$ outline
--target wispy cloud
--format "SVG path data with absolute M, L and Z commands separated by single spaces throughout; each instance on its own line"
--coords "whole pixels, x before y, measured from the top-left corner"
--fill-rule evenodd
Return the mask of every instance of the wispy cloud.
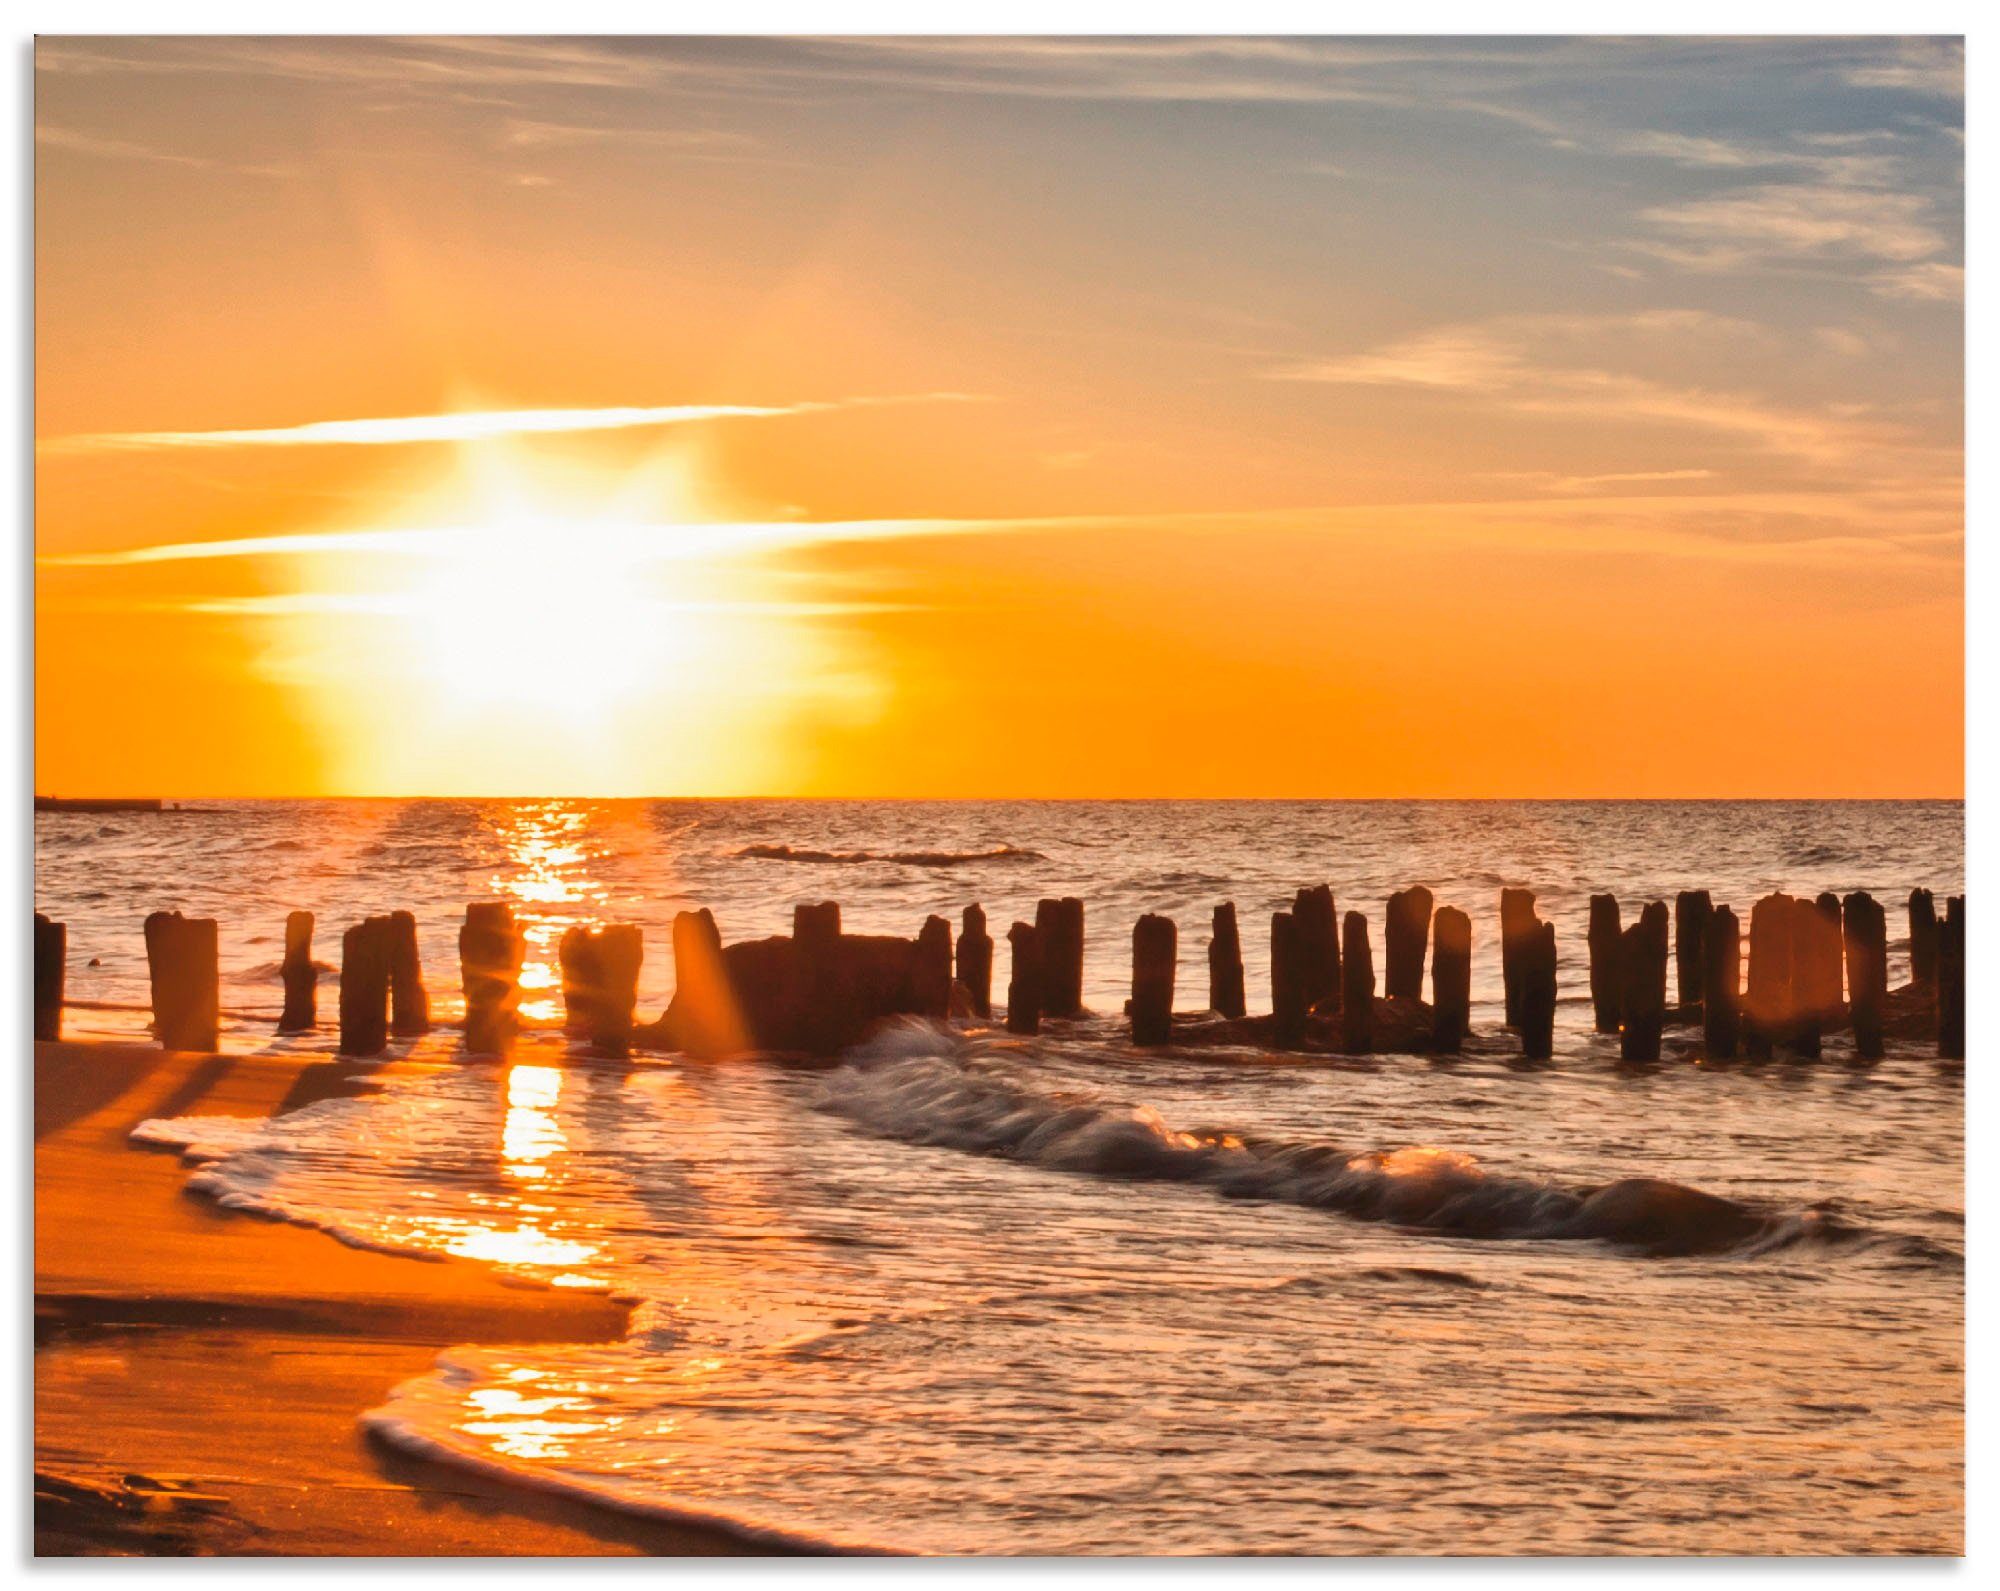
M 38 444 L 38 452 L 57 455 L 207 448 L 354 446 L 388 446 L 466 442 L 518 435 L 592 432 L 683 425 L 726 420 L 778 418 L 889 404 L 980 401 L 973 394 L 933 393 L 803 402 L 786 405 L 682 405 L 470 411 L 413 416 L 315 421 L 289 427 L 82 434 L 55 438 Z
M 1632 246 L 1679 264 L 1706 269 L 1731 269 L 1762 260 L 1841 257 L 1900 263 L 1922 260 L 1941 252 L 1948 242 L 1931 218 L 1929 200 L 1922 194 L 1828 184 L 1768 184 L 1704 199 L 1643 209 L 1638 219 L 1672 241 Z
M 1695 336 L 1742 341 L 1759 335 L 1758 327 L 1694 310 L 1656 310 L 1628 316 L 1528 315 L 1436 328 L 1374 350 L 1280 367 L 1266 373 L 1273 379 L 1364 386 L 1403 386 L 1474 397 L 1519 412 L 1605 421 L 1644 422 L 1706 430 L 1775 454 L 1816 461 L 1850 459 L 1862 448 L 1894 445 L 1898 433 L 1853 411 L 1791 407 L 1757 395 L 1682 384 L 1631 371 L 1575 362 L 1580 349 L 1684 344 Z
M 271 178 L 285 178 L 297 175 L 297 168 L 280 164 L 254 164 L 218 159 L 155 147 L 130 141 L 93 135 L 57 125 L 38 123 L 35 128 L 35 142 L 39 147 L 99 158 L 137 161 Z

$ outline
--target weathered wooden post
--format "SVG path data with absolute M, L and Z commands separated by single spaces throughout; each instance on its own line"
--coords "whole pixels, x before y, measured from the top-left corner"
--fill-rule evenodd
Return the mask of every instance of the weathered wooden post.
M 1677 1003 L 1684 1008 L 1699 1004 L 1704 994 L 1703 948 L 1706 930 L 1714 911 L 1709 890 L 1682 890 L 1676 894 L 1674 910 L 1674 950 L 1677 978 Z
M 1518 1025 L 1525 1059 L 1546 1060 L 1553 1055 L 1553 1025 L 1557 999 L 1557 957 L 1554 925 L 1533 918 L 1530 906 L 1530 919 L 1519 950 L 1520 1018 Z
M 1714 907 L 1704 933 L 1704 977 L 1702 995 L 1705 1052 L 1710 1059 L 1733 1059 L 1738 1048 L 1741 965 L 1741 934 L 1737 917 L 1729 906 Z
M 1937 938 L 1938 1050 L 1940 1058 L 1962 1061 L 1965 1057 L 1965 896 L 1950 896 Z
M 1149 913 L 1138 918 L 1133 933 L 1131 1008 L 1131 1033 L 1134 1044 L 1145 1046 L 1167 1045 L 1171 1040 L 1171 1019 L 1177 963 L 1177 927 L 1171 918 Z
M 940 1022 L 948 1020 L 950 1015 L 953 957 L 952 937 L 948 918 L 934 914 L 927 917 L 916 939 L 916 953 L 912 976 L 919 1014 Z
M 1843 1002 L 1843 948 L 1842 905 L 1839 897 L 1831 892 L 1821 892 L 1812 903 L 1812 913 L 1802 936 L 1808 949 L 1806 978 L 1801 1001 L 1803 1012 L 1820 1030 L 1838 1025 Z M 1799 978 L 1795 968 L 1795 985 Z
M 1935 987 L 1938 968 L 1938 923 L 1932 891 L 1924 887 L 1911 890 L 1908 905 L 1909 934 L 1912 983 L 1924 987 Z
M 382 1053 L 387 1046 L 390 978 L 393 935 L 389 917 L 375 915 L 347 928 L 343 933 L 339 996 L 339 1054 L 368 1058 Z
M 147 950 L 155 1033 L 164 1049 L 213 1053 L 219 1045 L 219 985 L 217 925 L 213 919 L 187 918 L 175 911 L 154 913 L 145 918 L 144 933 Z
M 1011 961 L 1006 1025 L 1009 1032 L 1032 1036 L 1039 1032 L 1042 1010 L 1043 960 L 1039 929 L 1022 922 L 1015 922 L 1009 930 Z
M 1070 1019 L 1084 1013 L 1081 996 L 1084 948 L 1084 906 L 1078 897 L 1039 900 L 1035 925 L 1040 948 L 1042 1014 Z
M 1298 921 L 1294 912 L 1273 913 L 1271 927 L 1272 1030 L 1274 1044 L 1281 1048 L 1296 1047 L 1303 1038 L 1307 1008 L 1305 958 Z
M 284 991 L 284 1005 L 278 1026 L 279 1033 L 308 1032 L 316 1026 L 316 991 L 318 969 L 312 958 L 312 943 L 315 919 L 311 912 L 295 911 L 287 914 L 284 957 L 280 967 Z
M 1595 894 L 1590 897 L 1587 942 L 1589 961 L 1589 979 L 1595 1030 L 1605 1035 L 1620 1031 L 1622 1000 L 1622 978 L 1619 959 L 1622 933 L 1619 904 L 1612 894 Z
M 472 1054 L 504 1054 L 511 1047 L 517 1027 L 518 980 L 525 954 L 525 942 L 509 904 L 499 901 L 469 903 L 459 937 L 462 983 L 466 1005 L 465 1048 Z
M 1522 957 L 1532 935 L 1536 932 L 1535 897 L 1532 891 L 1519 888 L 1502 888 L 1500 905 L 1502 966 L 1506 1025 L 1519 1027 L 1521 1017 Z
M 1793 902 L 1791 1011 L 1789 1026 L 1789 1047 L 1802 1058 L 1817 1058 L 1821 1055 L 1823 1026 L 1827 1016 L 1826 969 L 1830 949 L 1837 970 L 1839 950 L 1838 917 L 1829 936 L 1823 911 L 1814 899 L 1796 897 Z
M 1434 918 L 1435 946 L 1432 965 L 1432 980 L 1434 1013 L 1433 1050 L 1439 1053 L 1458 1053 L 1469 1030 L 1471 943 L 1471 922 L 1469 916 L 1455 907 L 1439 907 Z
M 1843 943 L 1850 1014 L 1857 1057 L 1866 1060 L 1880 1059 L 1884 1052 L 1883 1008 L 1887 991 L 1886 912 L 1867 892 L 1854 892 L 1845 897 L 1842 915 Z
M 33 1039 L 39 1042 L 52 1042 L 60 1040 L 66 969 L 66 925 L 37 912 L 34 916 L 33 936 Z
M 636 925 L 614 924 L 595 929 L 578 924 L 566 929 L 558 945 L 565 1013 L 565 1034 L 586 1040 L 596 1053 L 621 1058 L 629 1053 L 639 973 L 643 963 L 643 930 Z
M 1744 1050 L 1754 1058 L 1769 1058 L 1775 1042 L 1784 1036 L 1790 1024 L 1793 1007 L 1793 974 L 1794 902 L 1787 894 L 1775 893 L 1756 901 L 1751 914 L 1748 983 L 1745 995 Z
M 410 911 L 395 911 L 390 914 L 390 950 L 391 1034 L 404 1038 L 422 1036 L 431 1030 L 427 993 L 423 985 L 415 919 Z
M 1332 1003 L 1342 998 L 1340 927 L 1330 886 L 1323 884 L 1299 889 L 1296 893 L 1292 913 L 1296 928 L 1298 965 L 1305 1007 L 1309 1010 L 1323 1002 Z
M 1234 902 L 1225 902 L 1213 908 L 1212 935 L 1208 950 L 1210 977 L 1210 1008 L 1224 1018 L 1243 1018 L 1247 1009 L 1240 938 Z
M 837 901 L 794 904 L 789 1003 L 794 1032 L 788 1041 L 815 1053 L 829 1053 L 838 1047 L 851 1025 L 849 1006 L 853 993 L 840 967 L 841 909 Z
M 679 1017 L 678 1041 L 691 1055 L 712 1056 L 740 1053 L 754 1042 L 723 960 L 719 930 L 711 912 L 705 908 L 676 912 L 671 930 L 675 969 L 675 997 L 671 1008 Z
M 986 917 L 982 907 L 975 902 L 964 909 L 956 954 L 957 979 L 967 990 L 972 1014 L 983 1021 L 991 1018 L 991 978 L 994 943 L 987 929 Z
M 1653 1063 L 1660 1058 L 1667 980 L 1668 936 L 1669 922 L 1666 904 L 1657 900 L 1644 907 L 1637 922 L 1623 932 L 1619 956 L 1621 999 L 1621 1060 Z
M 1434 898 L 1429 888 L 1419 885 L 1390 895 L 1385 912 L 1385 994 L 1390 998 L 1420 999 Z
M 1373 1002 L 1376 983 L 1366 917 L 1361 912 L 1349 911 L 1344 916 L 1341 955 L 1341 1048 L 1347 1054 L 1369 1054 L 1373 1047 Z

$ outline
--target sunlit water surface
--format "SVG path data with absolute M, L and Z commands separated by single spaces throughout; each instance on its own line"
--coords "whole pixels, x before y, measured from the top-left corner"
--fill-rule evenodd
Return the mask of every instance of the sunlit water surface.
M 456 1010 L 455 925 L 468 898 L 509 897 L 530 926 L 529 1014 L 557 1017 L 554 941 L 572 920 L 643 923 L 648 1010 L 671 994 L 671 913 L 706 903 L 730 938 L 787 930 L 794 901 L 837 897 L 851 930 L 913 932 L 925 914 L 983 900 L 998 934 L 1044 894 L 1080 893 L 1090 905 L 1089 1021 L 1028 1041 L 909 1028 L 836 1066 L 590 1062 L 540 1033 L 505 1063 L 454 1064 L 262 1124 L 202 1117 L 150 1130 L 198 1157 L 203 1191 L 375 1245 L 476 1258 L 558 1286 L 606 1286 L 639 1300 L 629 1337 L 615 1345 L 457 1350 L 369 1417 L 381 1436 L 431 1455 L 802 1542 L 936 1551 L 1747 1552 L 1955 1551 L 1962 1532 L 1962 1075 L 1914 1045 L 1860 1068 L 1836 1045 L 1821 1063 L 1625 1068 L 1590 1026 L 1581 959 L 1588 893 L 1611 888 L 1631 904 L 1699 884 L 1742 910 L 1767 890 L 1873 889 L 1891 904 L 1893 981 L 1907 975 L 1899 901 L 1912 883 L 1961 888 L 1963 814 L 1958 804 L 927 804 L 923 803 L 246 803 L 154 817 L 37 817 L 37 905 L 70 922 L 72 999 L 144 1004 L 143 912 L 173 906 L 221 919 L 229 1047 L 308 1051 L 331 1038 L 273 1039 L 285 911 L 315 909 L 328 959 L 347 921 L 403 905 L 418 912 L 435 1008 Z M 1502 883 L 1533 883 L 1563 951 L 1556 1061 L 1528 1068 L 1497 1037 L 1464 1058 L 1277 1062 L 1247 1053 L 1137 1055 L 1119 1034 L 1131 920 L 1156 909 L 1181 922 L 1182 1008 L 1202 1004 L 1208 907 L 1232 897 L 1242 910 L 1253 1009 L 1268 996 L 1267 912 L 1320 879 L 1376 920 L 1388 891 L 1418 881 L 1474 914 L 1474 1028 L 1498 1027 L 1495 898 Z M 1629 1175 L 1666 1178 L 1744 1201 L 1768 1219 L 1755 1242 L 1675 1259 L 1541 1235 L 1573 1194 Z M 77 1010 L 68 1031 L 133 1036 L 143 1013 Z M 740 854 L 752 846 L 842 856 L 813 862 Z

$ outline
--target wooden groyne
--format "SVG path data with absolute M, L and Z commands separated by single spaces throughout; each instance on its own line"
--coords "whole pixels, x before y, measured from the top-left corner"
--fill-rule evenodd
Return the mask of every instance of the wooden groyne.
M 677 913 L 672 931 L 676 994 L 661 1017 L 641 1024 L 636 1009 L 645 938 L 638 924 L 573 925 L 558 944 L 565 1032 L 607 1058 L 647 1049 L 716 1057 L 758 1051 L 837 1055 L 895 1016 L 1003 1024 L 1021 1038 L 1083 1021 L 1084 902 L 1065 896 L 1039 901 L 1034 921 L 1011 924 L 1005 1011 L 992 1001 L 994 943 L 981 905 L 965 907 L 956 941 L 947 917 L 931 915 L 912 937 L 844 932 L 838 901 L 798 903 L 790 934 L 727 944 L 707 909 Z M 1890 1041 L 1931 1043 L 1944 1060 L 1964 1060 L 1965 898 L 1909 894 L 1911 981 L 1889 987 L 1886 910 L 1867 892 L 1797 897 L 1776 891 L 1752 903 L 1746 936 L 1736 910 L 1698 889 L 1641 904 L 1630 923 L 1614 895 L 1590 896 L 1586 944 L 1593 1027 L 1616 1040 L 1623 1063 L 1818 1057 L 1831 1034 L 1850 1033 L 1856 1060 L 1879 1060 Z M 1350 908 L 1334 923 L 1331 885 L 1303 886 L 1271 919 L 1271 1006 L 1267 1015 L 1248 1013 L 1236 903 L 1218 902 L 1210 920 L 1207 1009 L 1177 1012 L 1179 930 L 1167 914 L 1144 912 L 1132 927 L 1127 1032 L 1137 1047 L 1228 1047 L 1350 1055 L 1504 1053 L 1508 1034 L 1526 1061 L 1551 1059 L 1559 989 L 1556 926 L 1538 916 L 1533 890 L 1503 888 L 1497 920 L 1506 1020 L 1499 1032 L 1474 1032 L 1471 999 L 1472 916 L 1419 885 L 1391 893 L 1381 914 L 1386 977 L 1379 993 L 1369 916 Z M 350 924 L 341 935 L 338 1050 L 368 1058 L 433 1029 L 414 915 L 398 910 Z M 166 1048 L 213 1051 L 219 1042 L 217 922 L 158 911 L 144 920 L 154 1031 Z M 458 936 L 467 1054 L 506 1055 L 518 1032 L 525 937 L 507 902 L 472 902 Z M 285 921 L 283 1033 L 311 1033 L 317 1026 L 313 914 L 296 910 Z M 68 944 L 66 925 L 35 914 L 34 1029 L 37 1040 L 60 1037 Z M 1431 1002 L 1421 996 L 1425 960 L 1431 965 Z

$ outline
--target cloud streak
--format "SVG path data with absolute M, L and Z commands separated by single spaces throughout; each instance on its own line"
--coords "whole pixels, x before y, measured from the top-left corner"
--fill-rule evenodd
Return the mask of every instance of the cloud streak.
M 37 444 L 42 454 L 69 455 L 186 449 L 351 446 L 394 446 L 469 442 L 523 435 L 578 433 L 673 426 L 730 420 L 780 418 L 889 404 L 981 401 L 973 394 L 931 393 L 769 405 L 679 405 L 465 411 L 429 415 L 328 420 L 271 428 L 91 433 L 56 438 Z

